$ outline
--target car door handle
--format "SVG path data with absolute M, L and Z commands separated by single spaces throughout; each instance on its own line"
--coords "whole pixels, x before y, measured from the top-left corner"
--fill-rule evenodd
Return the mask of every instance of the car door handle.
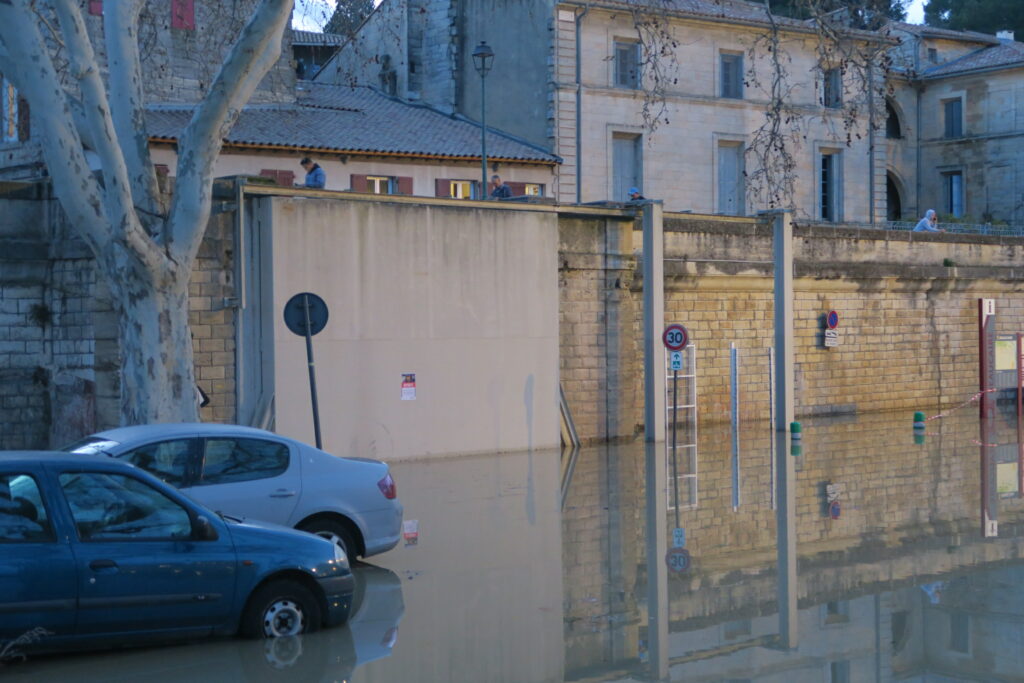
M 115 561 L 107 559 L 101 560 L 92 560 L 89 564 L 90 569 L 97 571 L 108 569 L 113 569 L 117 568 L 117 564 Z
M 284 498 L 296 496 L 296 492 L 292 490 L 279 489 L 275 492 L 270 494 L 270 497 L 279 498 Z

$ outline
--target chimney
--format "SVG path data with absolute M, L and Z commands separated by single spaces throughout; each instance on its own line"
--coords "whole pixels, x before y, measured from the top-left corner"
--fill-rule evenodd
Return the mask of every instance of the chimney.
M 1015 35 L 1013 30 L 1001 30 L 997 32 L 996 36 L 1000 41 L 1009 42 L 1015 42 Z

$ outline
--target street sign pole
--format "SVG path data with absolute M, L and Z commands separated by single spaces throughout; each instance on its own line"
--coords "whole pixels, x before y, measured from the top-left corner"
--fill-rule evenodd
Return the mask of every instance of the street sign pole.
M 305 337 L 313 417 L 316 448 L 322 449 L 322 444 L 315 374 L 315 366 L 313 354 L 309 294 L 303 294 L 303 306 L 305 322 Z
M 678 370 L 673 367 L 672 388 L 672 414 L 671 437 L 672 457 L 673 485 L 675 528 L 680 528 L 679 497 L 677 450 L 677 419 L 678 405 L 677 392 Z

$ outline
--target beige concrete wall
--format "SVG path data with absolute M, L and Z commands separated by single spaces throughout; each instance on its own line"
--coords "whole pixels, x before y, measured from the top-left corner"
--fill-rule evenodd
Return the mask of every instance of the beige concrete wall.
M 307 290 L 323 296 L 332 313 L 327 327 L 314 341 L 325 449 L 341 454 L 395 459 L 438 454 L 511 450 L 558 445 L 557 399 L 558 359 L 557 214 L 541 207 L 502 207 L 447 201 L 423 204 L 301 198 L 272 200 L 276 431 L 313 442 L 304 340 L 285 329 L 281 313 L 289 297 Z M 416 373 L 416 401 L 401 401 L 402 373 Z

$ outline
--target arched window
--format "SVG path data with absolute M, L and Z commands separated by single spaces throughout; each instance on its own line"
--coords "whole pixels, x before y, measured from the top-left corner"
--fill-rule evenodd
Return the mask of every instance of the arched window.
M 886 137 L 890 139 L 902 139 L 902 133 L 899 117 L 895 108 L 887 98 L 886 103 L 886 113 L 887 117 L 886 124 Z

